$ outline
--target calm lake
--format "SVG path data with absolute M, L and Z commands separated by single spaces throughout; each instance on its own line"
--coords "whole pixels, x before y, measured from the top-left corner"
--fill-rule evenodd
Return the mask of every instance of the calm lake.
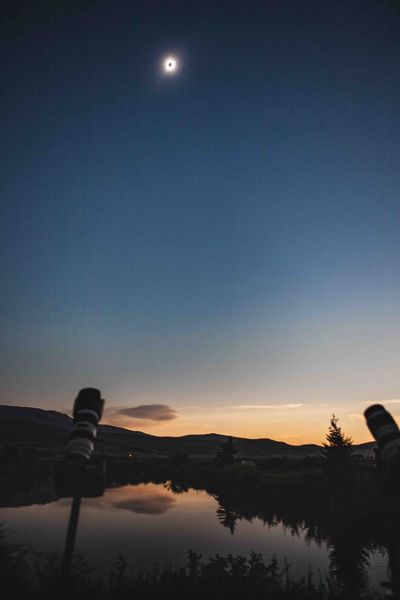
M 256 518 L 251 521 L 238 517 L 233 527 L 217 513 L 219 506 L 215 498 L 202 491 L 191 490 L 178 494 L 173 492 L 163 485 L 149 483 L 111 488 L 100 498 L 82 500 L 76 548 L 95 569 L 97 573 L 107 577 L 120 554 L 126 558 L 131 569 L 138 570 L 149 570 L 154 563 L 182 566 L 186 563 L 188 548 L 202 554 L 205 559 L 216 554 L 249 555 L 252 550 L 263 555 L 267 562 L 274 554 L 283 568 L 286 559 L 293 575 L 307 574 L 310 565 L 315 576 L 324 576 L 328 569 L 332 550 L 324 541 L 320 544 L 307 538 L 306 532 L 301 527 L 295 534 L 278 522 L 271 526 Z M 45 504 L 34 504 L 26 506 L 0 508 L 0 520 L 13 534 L 12 541 L 31 545 L 37 550 L 44 552 L 54 550 L 62 552 L 71 504 L 71 499 L 62 499 Z M 373 551 L 368 554 L 368 576 L 371 589 L 379 589 L 379 582 L 387 579 L 386 569 L 387 559 L 384 553 Z

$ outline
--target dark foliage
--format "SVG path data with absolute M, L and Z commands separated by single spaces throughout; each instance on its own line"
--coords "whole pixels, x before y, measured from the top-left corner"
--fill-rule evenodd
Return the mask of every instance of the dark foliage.
M 0 571 L 4 588 L 12 590 L 12 597 L 30 600 L 66 600 L 72 598 L 76 600 L 130 600 L 135 597 L 150 599 L 168 595 L 174 598 L 185 600 L 189 597 L 196 600 L 207 598 L 237 599 L 245 597 L 268 600 L 346 600 L 342 588 L 329 578 L 324 580 L 313 576 L 310 571 L 306 577 L 296 578 L 291 576 L 287 565 L 280 567 L 275 557 L 266 562 L 260 554 L 252 552 L 249 557 L 228 555 L 224 556 L 216 555 L 204 561 L 201 555 L 189 549 L 186 567 L 169 567 L 161 568 L 156 564 L 150 572 L 131 573 L 124 558 L 120 556 L 107 582 L 94 579 L 89 568 L 81 558 L 76 556 L 70 576 L 67 580 L 61 580 L 58 574 L 60 565 L 59 557 L 54 553 L 46 556 L 40 555 L 25 547 L 12 545 L 3 531 L 0 540 Z M 363 600 L 372 600 L 373 596 L 364 593 Z
M 349 489 L 353 483 L 352 476 L 355 468 L 354 451 L 352 439 L 344 434 L 341 428 L 338 424 L 338 418 L 332 414 L 326 440 L 323 444 L 323 448 L 322 455 L 324 460 L 323 465 L 324 472 L 326 476 L 329 494 L 333 501 L 337 501 L 338 498 L 348 495 Z
M 228 437 L 227 441 L 221 444 L 220 448 L 217 450 L 216 457 L 217 461 L 225 465 L 232 464 L 235 462 L 235 454 L 238 452 L 233 442 L 232 437 Z

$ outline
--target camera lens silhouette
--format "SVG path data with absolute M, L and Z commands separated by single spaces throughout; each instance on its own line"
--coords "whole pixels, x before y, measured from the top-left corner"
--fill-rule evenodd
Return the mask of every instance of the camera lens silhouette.
M 381 480 L 381 482 L 385 487 L 396 488 L 400 487 L 400 431 L 398 426 L 390 413 L 381 404 L 376 404 L 367 408 L 364 413 L 368 428 L 378 444 L 377 459 L 377 465 Z
M 103 457 L 93 455 L 94 448 L 97 435 L 97 426 L 102 414 L 105 401 L 101 397 L 100 391 L 94 388 L 85 388 L 80 390 L 74 404 L 73 415 L 74 419 L 65 450 L 65 455 L 54 465 L 54 477 L 55 491 L 59 497 L 93 497 L 100 496 L 104 493 L 106 482 L 106 464 Z
M 81 457 L 88 460 L 91 458 L 94 448 L 97 432 L 97 425 L 101 418 L 104 405 L 104 401 L 101 397 L 100 391 L 94 388 L 83 388 L 79 393 L 75 401 L 73 413 L 74 419 L 73 427 L 68 440 L 66 451 L 67 455 Z

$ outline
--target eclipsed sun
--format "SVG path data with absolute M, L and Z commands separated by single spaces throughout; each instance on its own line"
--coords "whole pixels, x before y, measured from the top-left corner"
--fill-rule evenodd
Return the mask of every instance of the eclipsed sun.
M 164 60 L 164 71 L 168 74 L 172 74 L 177 71 L 178 64 L 176 58 L 170 56 Z

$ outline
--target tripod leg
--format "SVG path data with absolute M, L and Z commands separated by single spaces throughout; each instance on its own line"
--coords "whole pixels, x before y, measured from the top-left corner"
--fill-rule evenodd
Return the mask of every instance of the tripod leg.
M 73 498 L 70 516 L 65 544 L 62 564 L 61 571 L 61 577 L 66 578 L 69 576 L 71 564 L 74 548 L 78 524 L 81 501 L 81 497 L 79 496 Z

